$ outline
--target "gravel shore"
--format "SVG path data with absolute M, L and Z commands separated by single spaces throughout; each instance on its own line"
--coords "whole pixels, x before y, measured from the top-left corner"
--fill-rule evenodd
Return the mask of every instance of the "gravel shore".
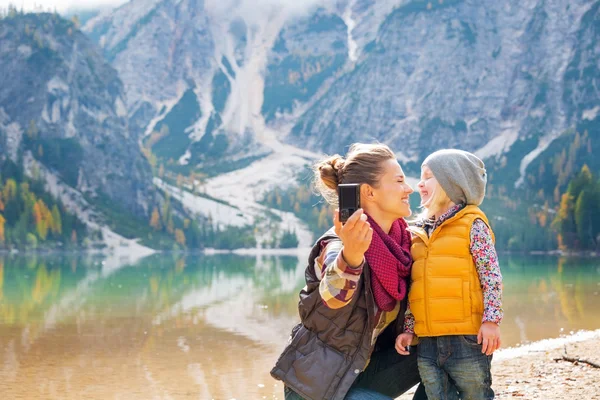
M 498 399 L 518 398 L 529 399 L 558 400 L 568 399 L 587 400 L 600 400 L 600 369 L 593 365 L 600 367 L 600 330 L 580 332 L 561 338 L 544 340 L 523 346 L 501 350 L 495 353 L 492 365 L 493 387 Z M 412 398 L 412 391 L 402 396 L 397 400 L 408 400 Z

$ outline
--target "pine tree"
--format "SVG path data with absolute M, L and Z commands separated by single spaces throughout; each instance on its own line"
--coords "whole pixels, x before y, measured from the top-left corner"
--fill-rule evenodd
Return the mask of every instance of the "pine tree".
M 51 229 L 53 233 L 57 235 L 57 236 L 62 234 L 62 220 L 60 212 L 56 204 L 55 204 L 52 209 L 51 218 L 52 216 L 52 224 Z
M 586 250 L 595 248 L 598 244 L 598 237 L 600 233 L 600 183 L 595 180 L 588 167 L 584 165 L 579 173 L 569 182 L 567 190 L 562 196 L 558 212 L 552 224 L 558 235 L 559 245 L 562 249 L 567 249 Z
M 39 131 L 34 120 L 30 120 L 28 128 L 26 132 L 27 138 L 32 141 L 33 141 L 37 140 Z
M 295 231 L 290 230 L 286 230 L 283 234 L 280 241 L 279 247 L 282 248 L 294 248 L 298 246 L 299 242 Z

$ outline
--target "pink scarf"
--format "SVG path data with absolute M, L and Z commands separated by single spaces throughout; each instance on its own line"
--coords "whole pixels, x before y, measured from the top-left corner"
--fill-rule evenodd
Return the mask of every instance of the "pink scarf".
M 369 265 L 371 272 L 371 284 L 375 301 L 380 310 L 389 311 L 394 309 L 396 302 L 405 298 L 407 291 L 407 279 L 411 274 L 412 260 L 410 252 L 411 240 L 410 234 L 407 230 L 407 223 L 402 219 L 395 220 L 387 235 L 372 218 L 368 216 L 368 221 L 373 229 L 372 242 L 365 254 L 365 258 Z

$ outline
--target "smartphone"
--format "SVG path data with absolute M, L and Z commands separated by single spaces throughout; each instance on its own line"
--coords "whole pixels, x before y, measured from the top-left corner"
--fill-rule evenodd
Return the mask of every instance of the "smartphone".
M 339 211 L 339 218 L 340 222 L 345 223 L 349 219 L 352 214 L 360 208 L 360 184 L 339 184 L 338 187 Z

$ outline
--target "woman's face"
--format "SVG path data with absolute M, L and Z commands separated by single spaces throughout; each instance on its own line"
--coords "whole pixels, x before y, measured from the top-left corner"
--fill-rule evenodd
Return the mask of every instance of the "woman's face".
M 426 165 L 422 165 L 421 179 L 417 185 L 421 198 L 421 206 L 427 208 L 430 200 L 437 185 L 437 181 L 429 167 Z
M 395 219 L 410 216 L 412 211 L 409 202 L 409 195 L 415 191 L 410 186 L 405 180 L 405 176 L 401 167 L 395 159 L 391 159 L 383 162 L 383 173 L 381 177 L 377 188 L 371 188 L 373 195 L 373 203 L 381 211 Z

